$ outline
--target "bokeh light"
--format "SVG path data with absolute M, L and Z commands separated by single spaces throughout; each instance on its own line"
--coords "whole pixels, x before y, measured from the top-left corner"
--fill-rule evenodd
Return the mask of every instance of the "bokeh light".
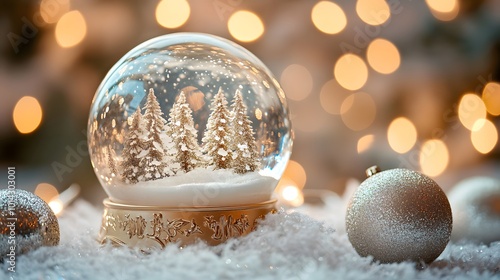
M 244 42 L 250 42 L 255 40 L 262 36 L 264 32 L 264 25 L 261 19 L 254 13 L 246 10 L 242 10 L 236 12 L 231 15 L 227 23 L 229 32 L 236 40 Z
M 389 19 L 391 14 L 389 4 L 384 0 L 358 0 L 356 4 L 356 11 L 361 20 L 368 24 L 373 25 L 380 25 L 385 23 Z
M 357 150 L 358 154 L 360 154 L 366 151 L 373 145 L 374 139 L 375 138 L 373 134 L 369 134 L 362 137 L 358 140 L 357 146 Z
M 156 21 L 162 26 L 166 28 L 172 29 L 177 28 L 181 26 L 186 23 L 189 18 L 191 10 L 189 3 L 185 0 L 161 0 L 158 4 L 155 11 Z
M 463 95 L 460 101 L 458 109 L 458 116 L 460 121 L 466 129 L 472 130 L 473 126 L 477 120 L 481 120 L 486 118 L 487 113 L 485 104 L 479 96 L 475 94 L 471 93 L 466 93 L 468 94 Z
M 64 206 L 63 202 L 59 199 L 54 199 L 47 203 L 56 216 L 60 214 L 62 211 L 64 207 Z
M 17 102 L 14 108 L 13 113 L 13 119 L 15 126 L 19 132 L 25 134 L 30 133 L 37 129 L 40 124 L 42 120 L 42 109 L 37 99 L 33 97 L 29 96 L 24 96 Z
M 426 2 L 433 16 L 439 20 L 444 21 L 449 21 L 455 19 L 459 12 L 459 4 L 458 0 L 426 0 Z
M 482 99 L 485 104 L 488 113 L 494 116 L 496 116 L 500 115 L 500 84 L 496 82 L 491 82 L 487 83 L 483 90 L 482 95 Z
M 422 173 L 427 175 L 433 177 L 437 176 L 443 173 L 448 165 L 449 161 L 449 154 L 448 149 L 446 145 L 442 140 L 436 139 L 432 139 L 424 142 L 421 148 L 419 156 L 419 161 Z
M 308 69 L 301 65 L 297 64 L 292 64 L 285 68 L 281 75 L 280 81 L 284 91 L 285 91 L 287 98 L 295 101 L 299 101 L 304 99 L 311 93 L 313 86 L 313 79 Z
M 388 74 L 392 73 L 398 69 L 400 65 L 400 54 L 397 48 L 394 44 L 389 41 L 385 39 L 374 39 L 369 45 L 367 49 L 367 60 L 370 66 L 376 71 L 383 74 Z
M 317 29 L 324 33 L 329 34 L 336 34 L 342 31 L 345 27 L 347 23 L 347 19 L 345 14 L 341 7 L 335 3 L 328 1 L 319 1 L 313 8 L 311 14 L 311 18 L 313 23 Z
M 297 207 L 303 204 L 304 200 L 304 198 L 301 190 L 295 186 L 289 185 L 291 186 L 286 186 L 282 189 L 281 194 L 284 200 L 291 205 L 295 207 Z
M 364 86 L 368 78 L 368 69 L 365 62 L 358 56 L 353 54 L 345 54 L 338 59 L 334 67 L 334 75 L 339 84 L 343 87 L 349 90 L 357 90 Z
M 40 3 L 40 14 L 42 18 L 46 23 L 51 24 L 56 23 L 64 14 L 68 12 L 70 8 L 70 4 L 69 0 L 56 0 L 58 1 L 50 0 L 42 0 Z
M 302 165 L 296 161 L 292 160 L 291 159 L 288 163 L 286 170 L 285 168 L 284 176 L 291 180 L 295 183 L 297 187 L 301 189 L 305 186 L 307 179 L 306 173 Z
M 43 200 L 48 203 L 54 198 L 56 198 L 59 194 L 57 190 L 53 185 L 46 183 L 39 183 L 35 189 L 34 194 L 38 196 Z
M 334 115 L 340 115 L 341 106 L 346 97 L 348 97 L 351 93 L 347 91 L 339 85 L 335 79 L 332 79 L 325 83 L 322 87 L 320 91 L 320 103 L 323 109 L 328 113 Z
M 82 42 L 86 35 L 87 31 L 87 27 L 85 19 L 81 13 L 76 10 L 68 12 L 61 17 L 57 23 L 55 30 L 55 35 L 58 45 L 64 48 L 69 48 L 77 45 Z
M 409 119 L 402 117 L 394 119 L 388 127 L 387 136 L 389 144 L 394 151 L 401 154 L 408 152 L 415 144 L 417 139 L 417 131 L 413 123 Z
M 373 122 L 375 118 L 376 114 L 376 106 L 374 101 L 370 95 L 363 92 L 358 92 L 360 93 L 355 93 L 347 97 L 342 104 L 341 109 L 341 114 L 342 120 L 347 127 L 355 131 L 359 131 L 369 127 Z
M 471 141 L 475 149 L 482 154 L 486 154 L 492 151 L 496 145 L 498 141 L 498 132 L 494 124 L 489 120 L 486 119 L 482 120 L 477 120 L 473 127 L 471 134 Z

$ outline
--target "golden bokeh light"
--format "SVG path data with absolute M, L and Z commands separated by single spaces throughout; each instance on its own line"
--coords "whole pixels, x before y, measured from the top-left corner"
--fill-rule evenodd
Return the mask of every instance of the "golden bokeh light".
M 64 206 L 63 202 L 59 199 L 54 199 L 47 203 L 56 216 L 60 214 L 62 211 L 64 207 Z
M 373 134 L 369 134 L 362 137 L 358 140 L 357 146 L 357 150 L 358 154 L 360 154 L 366 151 L 373 145 L 374 139 L 375 138 Z
M 53 185 L 46 183 L 39 183 L 35 189 L 34 194 L 38 196 L 43 200 L 48 203 L 53 199 L 57 197 L 59 194 L 57 190 Z
M 357 90 L 364 86 L 368 78 L 368 69 L 365 62 L 358 56 L 353 54 L 345 54 L 338 59 L 334 67 L 334 75 L 338 83 L 343 87 L 349 90 Z
M 459 12 L 459 1 L 457 0 L 426 0 L 426 2 L 433 16 L 439 20 L 444 21 L 450 21 L 454 19 L 455 19 Z
M 376 71 L 383 74 L 388 74 L 392 73 L 398 69 L 401 61 L 400 54 L 397 48 L 394 44 L 389 41 L 385 39 L 374 39 L 369 45 L 367 49 L 367 60 L 370 66 Z
M 413 123 L 405 117 L 400 117 L 393 120 L 389 126 L 387 133 L 388 141 L 391 148 L 398 153 L 402 154 L 407 152 L 415 145 L 417 138 L 417 131 Z
M 380 25 L 385 23 L 390 17 L 391 13 L 390 8 L 388 4 L 385 0 L 358 0 L 356 4 L 356 11 L 361 20 L 368 24 L 373 25 Z
M 285 168 L 284 176 L 285 176 L 294 182 L 298 188 L 303 189 L 306 183 L 307 177 L 306 173 L 302 165 L 301 164 L 295 161 L 291 160 L 288 163 L 286 170 Z
M 33 97 L 29 96 L 24 96 L 17 102 L 14 108 L 13 113 L 13 119 L 15 126 L 19 132 L 25 134 L 30 133 L 37 129 L 40 124 L 42 120 L 42 109 L 37 99 Z
M 494 124 L 489 120 L 486 119 L 482 120 L 477 120 L 472 129 L 471 134 L 471 141 L 475 149 L 482 154 L 486 154 L 492 151 L 496 145 L 498 141 L 498 132 Z
M 363 92 L 358 92 L 360 93 L 355 93 L 347 97 L 342 104 L 341 109 L 341 116 L 344 123 L 350 129 L 355 131 L 359 131 L 369 127 L 373 122 L 375 118 L 376 114 L 376 106 L 374 101 L 370 95 Z
M 262 21 L 255 13 L 248 11 L 244 10 L 240 10 L 232 14 L 229 19 L 227 25 L 230 33 L 236 40 L 244 42 L 250 42 L 256 40 L 261 37 L 264 32 L 264 25 Z
M 304 203 L 304 199 L 302 191 L 296 186 L 291 185 L 287 186 L 286 186 L 282 189 L 281 194 L 282 198 L 289 204 L 295 207 L 297 207 L 303 204 Z
M 191 10 L 189 3 L 185 0 L 161 0 L 158 4 L 155 11 L 156 21 L 163 27 L 171 29 L 177 28 L 185 24 L 189 18 Z
M 311 93 L 313 86 L 313 79 L 308 69 L 301 65 L 297 64 L 292 64 L 285 68 L 281 75 L 280 81 L 283 89 L 287 97 L 288 98 L 295 101 L 299 101 L 304 99 Z
M 442 140 L 436 139 L 432 139 L 424 142 L 421 148 L 419 156 L 419 161 L 422 173 L 427 175 L 433 177 L 437 176 L 443 173 L 448 165 L 449 161 L 449 154 L 448 149 L 446 145 Z
M 347 19 L 345 14 L 341 7 L 335 3 L 328 1 L 319 1 L 313 8 L 311 14 L 311 18 L 313 23 L 317 29 L 324 33 L 329 34 L 336 34 L 342 31 L 345 27 L 347 23 Z
M 496 82 L 491 82 L 487 83 L 483 90 L 482 95 L 482 99 L 485 104 L 488 113 L 494 116 L 496 116 L 500 115 L 500 84 Z
M 468 94 L 463 95 L 460 101 L 458 108 L 458 116 L 460 121 L 466 129 L 472 130 L 473 126 L 477 120 L 481 120 L 486 118 L 487 113 L 485 104 L 479 96 L 475 94 L 471 93 L 466 93 Z
M 61 17 L 57 23 L 55 30 L 55 38 L 60 47 L 67 48 L 73 47 L 82 42 L 86 35 L 87 31 L 87 27 L 85 19 L 81 13 L 76 10 L 68 12 Z
M 323 109 L 328 113 L 334 115 L 339 115 L 340 113 L 341 106 L 346 97 L 348 97 L 351 93 L 345 90 L 344 88 L 340 87 L 335 79 L 332 79 L 325 83 L 322 87 L 320 91 L 320 103 Z
M 50 0 L 42 0 L 40 3 L 40 14 L 42 18 L 46 23 L 51 24 L 56 23 L 65 13 L 69 11 L 70 7 L 70 3 L 69 0 L 56 0 L 58 1 Z

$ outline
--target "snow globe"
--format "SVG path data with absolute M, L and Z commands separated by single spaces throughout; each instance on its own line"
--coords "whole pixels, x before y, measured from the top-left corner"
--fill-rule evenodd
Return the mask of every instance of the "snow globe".
M 99 240 L 145 249 L 162 248 L 172 242 L 188 244 L 200 239 L 209 244 L 216 245 L 230 238 L 247 234 L 254 228 L 258 220 L 274 210 L 275 204 L 272 194 L 285 168 L 291 153 L 292 131 L 284 93 L 276 79 L 262 62 L 246 49 L 228 40 L 211 35 L 196 33 L 175 33 L 154 38 L 139 45 L 130 51 L 113 66 L 98 88 L 92 102 L 88 124 L 88 145 L 93 168 L 109 198 L 104 200 L 104 212 Z

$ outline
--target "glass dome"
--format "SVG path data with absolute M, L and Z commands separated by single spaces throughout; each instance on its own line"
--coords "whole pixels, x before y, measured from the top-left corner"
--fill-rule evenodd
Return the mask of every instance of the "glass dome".
M 88 143 L 93 168 L 101 184 L 113 202 L 137 205 L 183 206 L 227 206 L 268 201 L 285 168 L 291 153 L 292 141 L 291 126 L 284 93 L 276 79 L 262 62 L 246 49 L 228 40 L 210 35 L 194 33 L 177 33 L 158 37 L 142 43 L 130 51 L 113 66 L 98 88 L 92 103 L 88 124 Z

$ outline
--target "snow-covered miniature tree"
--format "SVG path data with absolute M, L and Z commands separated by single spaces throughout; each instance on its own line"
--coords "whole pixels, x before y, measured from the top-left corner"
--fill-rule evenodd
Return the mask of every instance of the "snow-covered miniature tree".
M 214 97 L 211 106 L 212 111 L 208 119 L 206 128 L 202 142 L 204 143 L 203 148 L 204 153 L 208 156 L 208 165 L 214 167 L 214 169 L 227 169 L 231 168 L 232 150 L 231 152 L 230 144 L 231 140 L 229 124 L 230 118 L 230 113 L 227 107 L 227 102 L 221 87 L 218 92 Z
M 121 163 L 121 167 L 123 171 L 121 175 L 123 180 L 127 183 L 136 183 L 143 178 L 144 174 L 144 169 L 142 169 L 140 165 L 141 161 L 140 155 L 142 152 L 144 147 L 142 115 L 138 107 L 136 111 L 131 117 L 131 123 L 127 132 L 125 135 L 124 146 L 122 152 L 122 156 L 123 160 Z
M 257 153 L 256 141 L 253 135 L 252 123 L 247 114 L 247 109 L 242 98 L 241 92 L 237 90 L 233 101 L 231 115 L 232 132 L 231 137 L 230 147 L 233 152 L 231 165 L 236 173 L 243 174 L 243 173 L 255 171 L 259 166 L 259 157 Z
M 173 143 L 173 159 L 175 163 L 179 165 L 181 171 L 188 172 L 203 164 L 202 158 L 201 149 L 197 141 L 197 130 L 195 129 L 192 115 L 192 111 L 187 102 L 185 94 L 181 91 L 169 114 L 168 131 Z
M 141 165 L 144 169 L 144 177 L 145 181 L 160 179 L 168 175 L 167 166 L 165 160 L 165 153 L 161 135 L 166 122 L 162 115 L 162 111 L 152 88 L 150 88 L 146 103 L 143 109 L 145 110 L 144 115 L 145 139 L 143 151 L 139 156 L 141 157 Z
M 107 158 L 108 168 L 111 173 L 111 176 L 114 177 L 117 175 L 117 171 L 115 162 L 114 158 L 114 154 L 111 147 L 108 146 L 106 150 Z

